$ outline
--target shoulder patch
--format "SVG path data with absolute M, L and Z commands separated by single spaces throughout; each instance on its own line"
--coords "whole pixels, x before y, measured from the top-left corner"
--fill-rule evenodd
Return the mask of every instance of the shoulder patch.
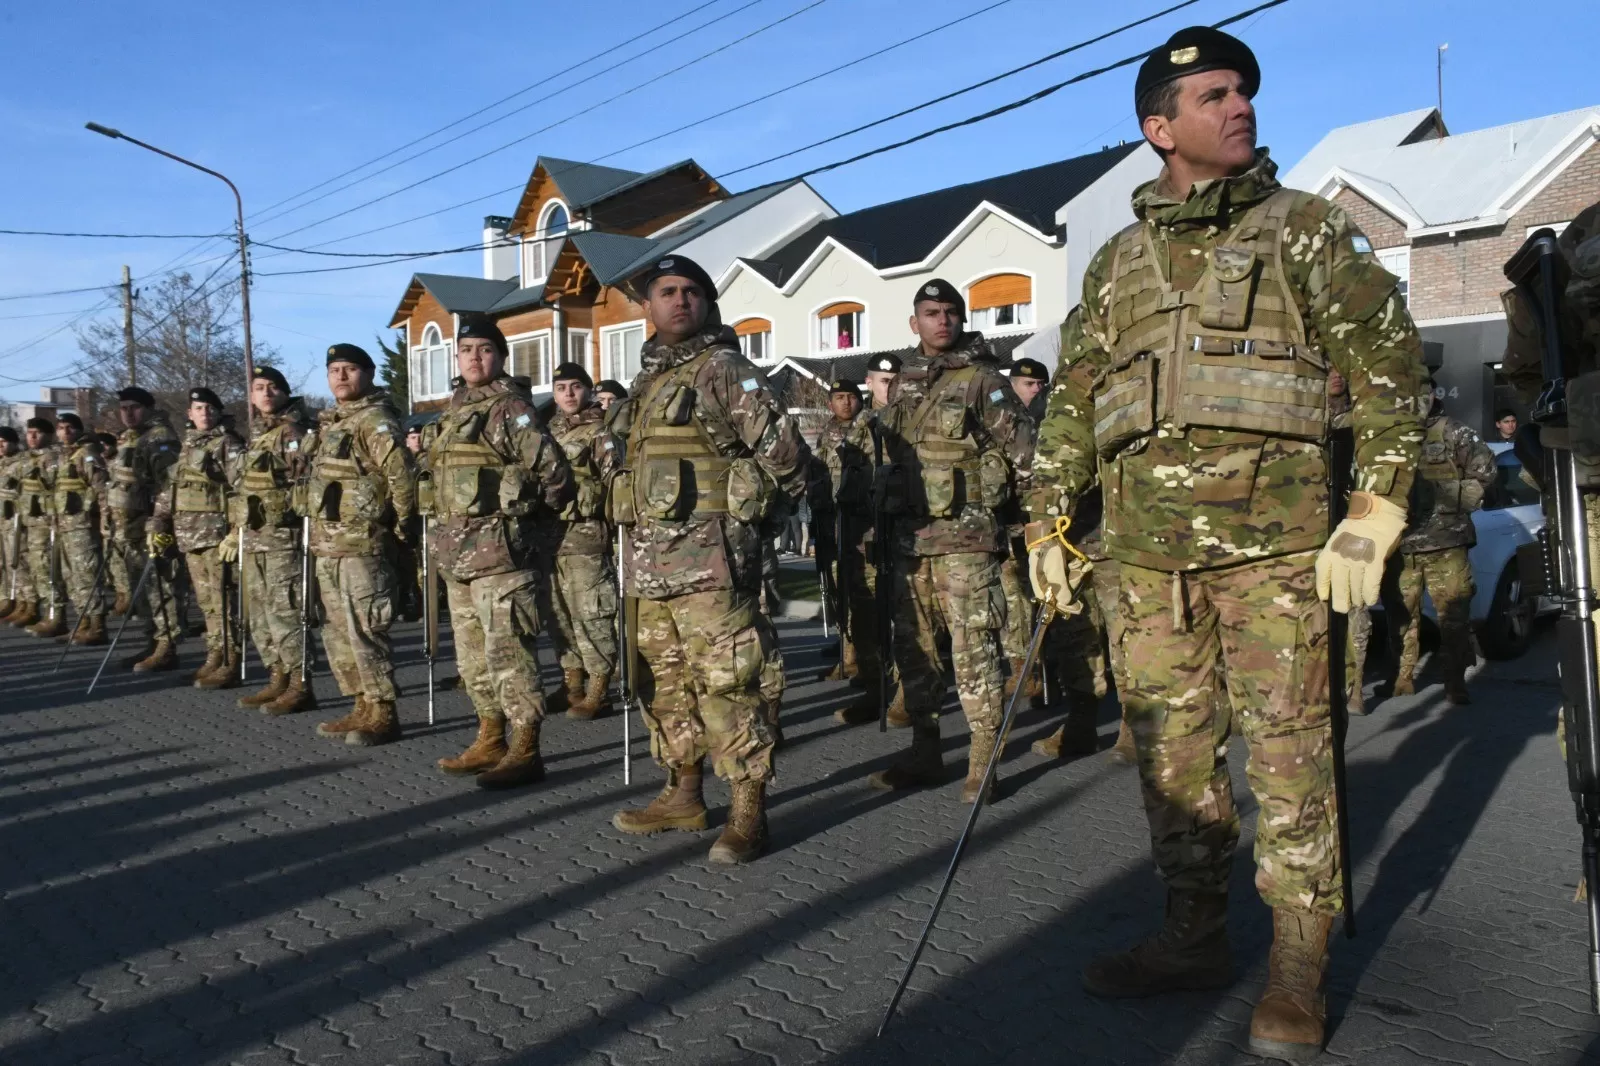
M 1370 241 L 1363 235 L 1357 234 L 1352 237 L 1352 246 L 1355 252 L 1359 254 L 1371 254 L 1373 250 Z
M 1003 398 L 1004 394 L 1003 390 L 997 389 L 988 394 L 990 402 L 998 402 Z
M 296 438 L 295 440 L 291 440 L 287 443 L 286 450 L 291 451 L 298 451 L 301 442 Z
M 392 432 L 392 428 L 391 424 L 387 422 L 383 422 L 375 427 L 375 431 L 381 433 L 388 434 Z
M 759 386 L 757 379 L 753 378 L 747 378 L 740 383 L 743 390 L 748 393 L 756 390 Z
M 531 420 L 531 416 L 527 413 L 519 414 L 514 421 L 515 425 L 520 427 L 527 426 Z

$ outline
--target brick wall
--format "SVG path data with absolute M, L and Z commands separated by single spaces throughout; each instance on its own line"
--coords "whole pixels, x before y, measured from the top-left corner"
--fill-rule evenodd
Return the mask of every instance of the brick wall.
M 1391 247 L 1408 243 L 1403 225 L 1363 196 L 1346 187 L 1334 196 L 1333 202 L 1345 211 L 1357 228 L 1366 236 L 1375 249 Z

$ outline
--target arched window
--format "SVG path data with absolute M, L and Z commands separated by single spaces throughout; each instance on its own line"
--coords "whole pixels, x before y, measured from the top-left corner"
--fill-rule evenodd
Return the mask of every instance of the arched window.
M 558 252 L 561 240 L 565 237 L 570 223 L 568 211 L 562 201 L 552 199 L 542 208 L 533 238 L 524 244 L 524 273 L 523 286 L 527 287 L 547 278 L 554 258 Z
M 819 351 L 830 352 L 844 352 L 865 345 L 865 308 L 863 304 L 851 301 L 842 301 L 826 306 L 817 312 L 817 346 Z
M 767 319 L 756 317 L 742 320 L 734 324 L 734 330 L 739 339 L 740 347 L 745 356 L 755 362 L 767 361 L 773 358 L 772 339 L 772 323 Z
M 453 373 L 450 364 L 450 344 L 444 340 L 437 324 L 430 323 L 424 328 L 419 344 L 408 360 L 411 375 L 409 387 L 413 399 L 421 400 L 446 395 L 450 392 L 449 383 Z
M 1033 305 L 1033 280 L 1025 274 L 1003 273 L 989 276 L 971 284 L 968 289 L 969 327 L 977 331 L 1003 331 L 1030 327 L 1034 324 Z

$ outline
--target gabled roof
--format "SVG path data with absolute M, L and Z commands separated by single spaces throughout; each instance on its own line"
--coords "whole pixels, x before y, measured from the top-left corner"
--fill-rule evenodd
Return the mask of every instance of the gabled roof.
M 491 311 L 498 302 L 518 289 L 514 280 L 489 280 L 466 276 L 419 273 L 414 274 L 390 322 L 391 327 L 396 326 L 410 317 L 425 290 L 451 313 L 481 313 Z
M 531 287 L 514 289 L 488 309 L 489 313 L 496 315 L 535 308 L 542 303 L 546 284 L 540 283 Z
M 1296 164 L 1279 178 L 1285 186 L 1311 191 L 1306 182 L 1315 182 L 1336 165 L 1347 162 L 1357 154 L 1394 148 L 1421 139 L 1417 134 L 1426 129 L 1438 116 L 1437 108 L 1428 107 L 1332 129 Z
M 602 199 L 646 176 L 640 172 L 557 158 L 541 156 L 537 160 L 535 169 L 543 167 L 548 177 L 555 182 L 569 206 L 575 209 Z
M 1500 225 L 1600 137 L 1600 107 L 1591 107 L 1466 133 L 1400 143 L 1388 140 L 1410 115 L 1335 131 L 1284 176 L 1284 184 L 1329 196 L 1341 187 L 1351 187 L 1405 223 L 1410 235 Z M 1368 126 L 1371 137 L 1358 135 Z M 1325 147 L 1333 139 L 1335 152 Z
M 1138 147 L 1135 143 L 870 207 L 821 221 L 769 256 L 767 262 L 785 284 L 828 237 L 855 252 L 879 270 L 921 262 L 982 203 L 993 204 L 1044 235 L 1055 232 L 1054 215 L 1058 210 Z
M 629 276 L 627 272 L 630 265 L 642 257 L 649 257 L 658 242 L 648 238 L 596 231 L 583 231 L 568 235 L 567 244 L 577 250 L 601 284 L 613 284 Z

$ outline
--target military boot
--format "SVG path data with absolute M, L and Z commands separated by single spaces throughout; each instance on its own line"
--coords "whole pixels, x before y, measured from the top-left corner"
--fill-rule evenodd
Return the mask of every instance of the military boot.
M 1391 691 L 1391 696 L 1409 696 L 1414 694 L 1415 690 L 1413 676 L 1409 672 L 1400 674 L 1394 682 Z
M 133 664 L 131 668 L 134 673 L 156 672 L 177 669 L 178 659 L 173 642 L 165 639 L 158 639 L 148 655 Z
M 1086 966 L 1081 979 L 1089 994 L 1110 998 L 1138 998 L 1178 991 L 1215 989 L 1229 986 L 1234 978 L 1226 926 L 1227 894 L 1203 894 L 1169 889 L 1164 928 L 1128 951 L 1097 956 Z
M 103 615 L 96 614 L 80 620 L 79 624 L 71 638 L 71 644 L 85 646 L 100 646 L 107 643 L 107 636 L 105 626 L 105 619 Z
M 356 695 L 353 708 L 345 717 L 329 722 L 319 723 L 316 729 L 317 735 L 337 739 L 341 739 L 353 731 L 359 729 L 370 715 L 365 695 Z
M 568 717 L 583 720 L 590 720 L 610 711 L 610 677 L 606 674 L 588 676 L 582 699 L 574 703 L 569 703 L 566 713 Z
M 16 628 L 24 629 L 36 624 L 40 621 L 40 601 L 25 601 L 19 611 L 14 611 L 7 619 L 8 623 Z
M 1468 692 L 1465 674 L 1465 664 L 1452 657 L 1446 659 L 1443 665 L 1445 695 L 1448 703 L 1457 706 L 1470 705 L 1472 701 Z
M 846 725 L 860 725 L 878 722 L 881 712 L 881 698 L 877 692 L 871 690 L 862 693 L 845 706 L 833 712 L 833 719 Z
M 577 703 L 581 703 L 584 689 L 584 672 L 580 669 L 563 668 L 563 688 L 551 699 L 552 709 L 567 710 Z
M 1010 663 L 1010 675 L 1005 682 L 1004 691 L 1004 698 L 1009 701 L 1013 693 L 1020 685 L 1024 696 L 1030 700 L 1041 697 L 1043 692 L 1037 660 L 1033 670 L 1024 677 L 1022 672 L 1026 660 L 1014 659 Z
M 888 768 L 868 776 L 869 787 L 880 790 L 892 790 L 936 786 L 942 783 L 944 775 L 940 746 L 940 732 L 937 725 L 929 726 L 914 726 L 911 746 L 908 752 Z
M 1311 1062 L 1321 1053 L 1325 1037 L 1326 1009 L 1323 984 L 1328 964 L 1328 942 L 1334 916 L 1281 908 L 1273 909 L 1274 941 L 1269 960 L 1269 977 L 1262 996 L 1252 1015 L 1249 1045 L 1254 1053 L 1295 1062 Z
M 369 714 L 353 729 L 344 734 L 344 743 L 354 746 L 377 746 L 401 739 L 402 731 L 394 702 L 389 700 L 370 700 L 366 702 Z
M 984 779 L 988 764 L 996 746 L 996 733 L 976 733 L 971 734 L 967 774 L 963 784 L 961 799 L 963 803 L 970 804 L 976 802 L 981 793 L 985 803 L 992 801 L 999 778 L 998 766 L 989 783 L 988 789 L 983 791 Z
M 1127 765 L 1137 765 L 1137 748 L 1125 718 L 1120 722 L 1117 740 L 1108 754 L 1111 760 Z
M 825 682 L 842 682 L 850 679 L 843 662 L 839 662 L 827 670 L 821 672 L 818 676 L 818 681 Z
M 9 614 L 18 607 L 18 601 L 8 598 L 0 601 L 0 622 L 4 622 Z
M 707 815 L 702 792 L 702 762 L 698 760 L 677 769 L 668 768 L 668 777 L 663 789 L 647 807 L 640 809 L 627 809 L 617 812 L 611 820 L 615 828 L 628 834 L 647 835 L 670 830 L 694 831 L 707 829 Z
M 478 733 L 472 744 L 456 757 L 439 759 L 437 765 L 444 773 L 454 775 L 468 775 L 480 773 L 496 766 L 507 753 L 504 718 L 478 717 Z
M 736 781 L 732 786 L 732 803 L 730 813 L 724 829 L 708 853 L 709 862 L 719 864 L 744 864 L 759 858 L 766 850 L 768 834 L 764 800 L 766 781 Z
M 277 699 L 288 688 L 289 672 L 280 664 L 274 664 L 271 668 L 267 685 L 256 693 L 241 697 L 237 701 L 237 706 L 242 708 L 261 707 Z
M 202 682 L 223 665 L 225 658 L 224 650 L 220 648 L 212 648 L 207 651 L 206 658 L 201 666 L 195 671 L 189 675 L 189 680 L 193 687 L 202 687 Z
M 222 663 L 216 668 L 196 683 L 196 687 L 208 690 L 228 689 L 238 687 L 240 683 L 240 652 L 235 649 L 228 649 Z
M 28 628 L 28 632 L 36 637 L 49 639 L 67 634 L 67 627 L 63 617 L 63 612 L 58 610 L 53 617 L 49 616 L 44 617 Z
M 539 748 L 540 722 L 512 723 L 505 754 L 494 767 L 477 775 L 476 782 L 480 788 L 496 790 L 513 788 L 544 781 L 545 769 Z
M 1347 699 L 1347 714 L 1351 716 L 1364 716 L 1368 713 L 1365 703 L 1363 686 L 1359 685 L 1353 685 Z
M 1098 736 L 1096 722 L 1099 701 L 1091 694 L 1072 693 L 1069 697 L 1069 710 L 1062 726 L 1048 737 L 1034 742 L 1031 749 L 1034 753 L 1054 758 L 1068 758 L 1095 754 L 1098 749 Z
M 273 716 L 279 716 L 317 708 L 317 703 L 310 680 L 302 680 L 299 671 L 290 672 L 284 690 L 278 697 L 261 707 L 263 713 Z
M 116 595 L 111 611 L 112 615 L 119 618 L 124 617 L 129 613 L 130 602 L 128 593 L 119 591 Z
M 911 719 L 905 707 L 905 697 L 903 687 L 897 686 L 895 697 L 891 703 L 887 713 L 887 725 L 891 728 L 907 728 L 911 726 Z

